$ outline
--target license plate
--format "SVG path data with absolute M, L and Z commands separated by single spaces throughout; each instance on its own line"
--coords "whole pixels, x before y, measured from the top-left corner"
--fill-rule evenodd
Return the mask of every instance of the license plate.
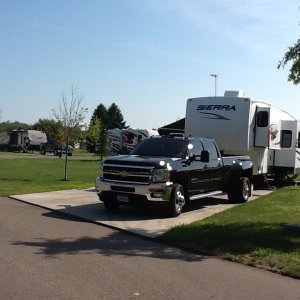
M 129 197 L 124 195 L 117 195 L 117 201 L 122 202 L 129 202 Z

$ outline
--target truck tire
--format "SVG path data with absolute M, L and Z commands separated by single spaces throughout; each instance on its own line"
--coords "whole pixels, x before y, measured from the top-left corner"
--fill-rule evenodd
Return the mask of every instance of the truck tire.
M 241 177 L 238 183 L 227 192 L 228 194 L 228 198 L 231 203 L 242 203 L 247 202 L 251 194 L 251 184 L 249 178 L 245 177 Z
M 178 184 L 174 184 L 169 202 L 169 213 L 170 217 L 176 217 L 182 213 L 183 207 L 185 203 L 184 191 L 182 185 Z
M 100 197 L 99 195 L 100 200 L 103 201 L 105 208 L 109 211 L 113 211 L 117 210 L 120 205 L 120 204 L 117 200 L 115 195 L 103 195 Z

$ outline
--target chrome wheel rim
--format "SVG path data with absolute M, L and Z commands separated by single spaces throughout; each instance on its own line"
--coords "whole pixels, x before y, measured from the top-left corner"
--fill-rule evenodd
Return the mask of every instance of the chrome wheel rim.
M 177 192 L 176 190 L 175 199 L 175 208 L 177 212 L 180 212 L 181 211 L 183 206 L 185 203 L 185 199 L 183 193 L 181 189 L 180 188 Z
M 250 188 L 249 184 L 247 180 L 246 179 L 243 183 L 243 198 L 246 200 L 248 200 L 250 192 Z

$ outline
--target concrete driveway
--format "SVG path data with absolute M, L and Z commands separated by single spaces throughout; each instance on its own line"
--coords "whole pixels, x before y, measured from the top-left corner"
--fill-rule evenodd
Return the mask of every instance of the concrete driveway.
M 86 220 L 127 231 L 147 237 L 155 237 L 162 234 L 171 228 L 179 225 L 192 223 L 192 222 L 203 219 L 216 213 L 223 211 L 236 205 L 228 203 L 226 195 L 207 198 L 193 201 L 188 211 L 184 211 L 181 215 L 175 218 L 171 218 L 167 217 L 165 210 L 158 206 L 144 209 L 122 206 L 115 212 L 108 212 L 105 208 L 102 202 L 99 201 L 95 190 L 93 188 L 82 190 L 76 189 L 59 191 L 10 196 L 15 199 L 31 204 L 52 210 L 82 218 Z M 254 190 L 250 201 L 272 192 L 269 190 Z

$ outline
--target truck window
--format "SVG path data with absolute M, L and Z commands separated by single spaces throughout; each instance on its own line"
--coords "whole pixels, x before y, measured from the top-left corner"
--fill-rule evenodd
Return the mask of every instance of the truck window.
M 156 156 L 163 156 L 175 158 L 185 158 L 187 154 L 188 141 L 187 140 L 168 138 L 149 138 L 144 140 L 134 148 L 130 155 Z
M 202 143 L 199 141 L 193 141 L 193 147 L 190 151 L 190 154 L 193 155 L 200 155 L 203 149 Z
M 209 140 L 202 140 L 202 144 L 203 144 L 205 150 L 209 151 L 210 159 L 211 160 L 218 159 L 219 157 L 219 155 L 214 142 Z
M 288 130 L 282 130 L 281 133 L 281 147 L 284 148 L 290 148 L 292 143 L 292 131 Z
M 260 127 L 267 127 L 269 122 L 269 113 L 266 111 L 259 111 L 257 114 L 257 126 Z

